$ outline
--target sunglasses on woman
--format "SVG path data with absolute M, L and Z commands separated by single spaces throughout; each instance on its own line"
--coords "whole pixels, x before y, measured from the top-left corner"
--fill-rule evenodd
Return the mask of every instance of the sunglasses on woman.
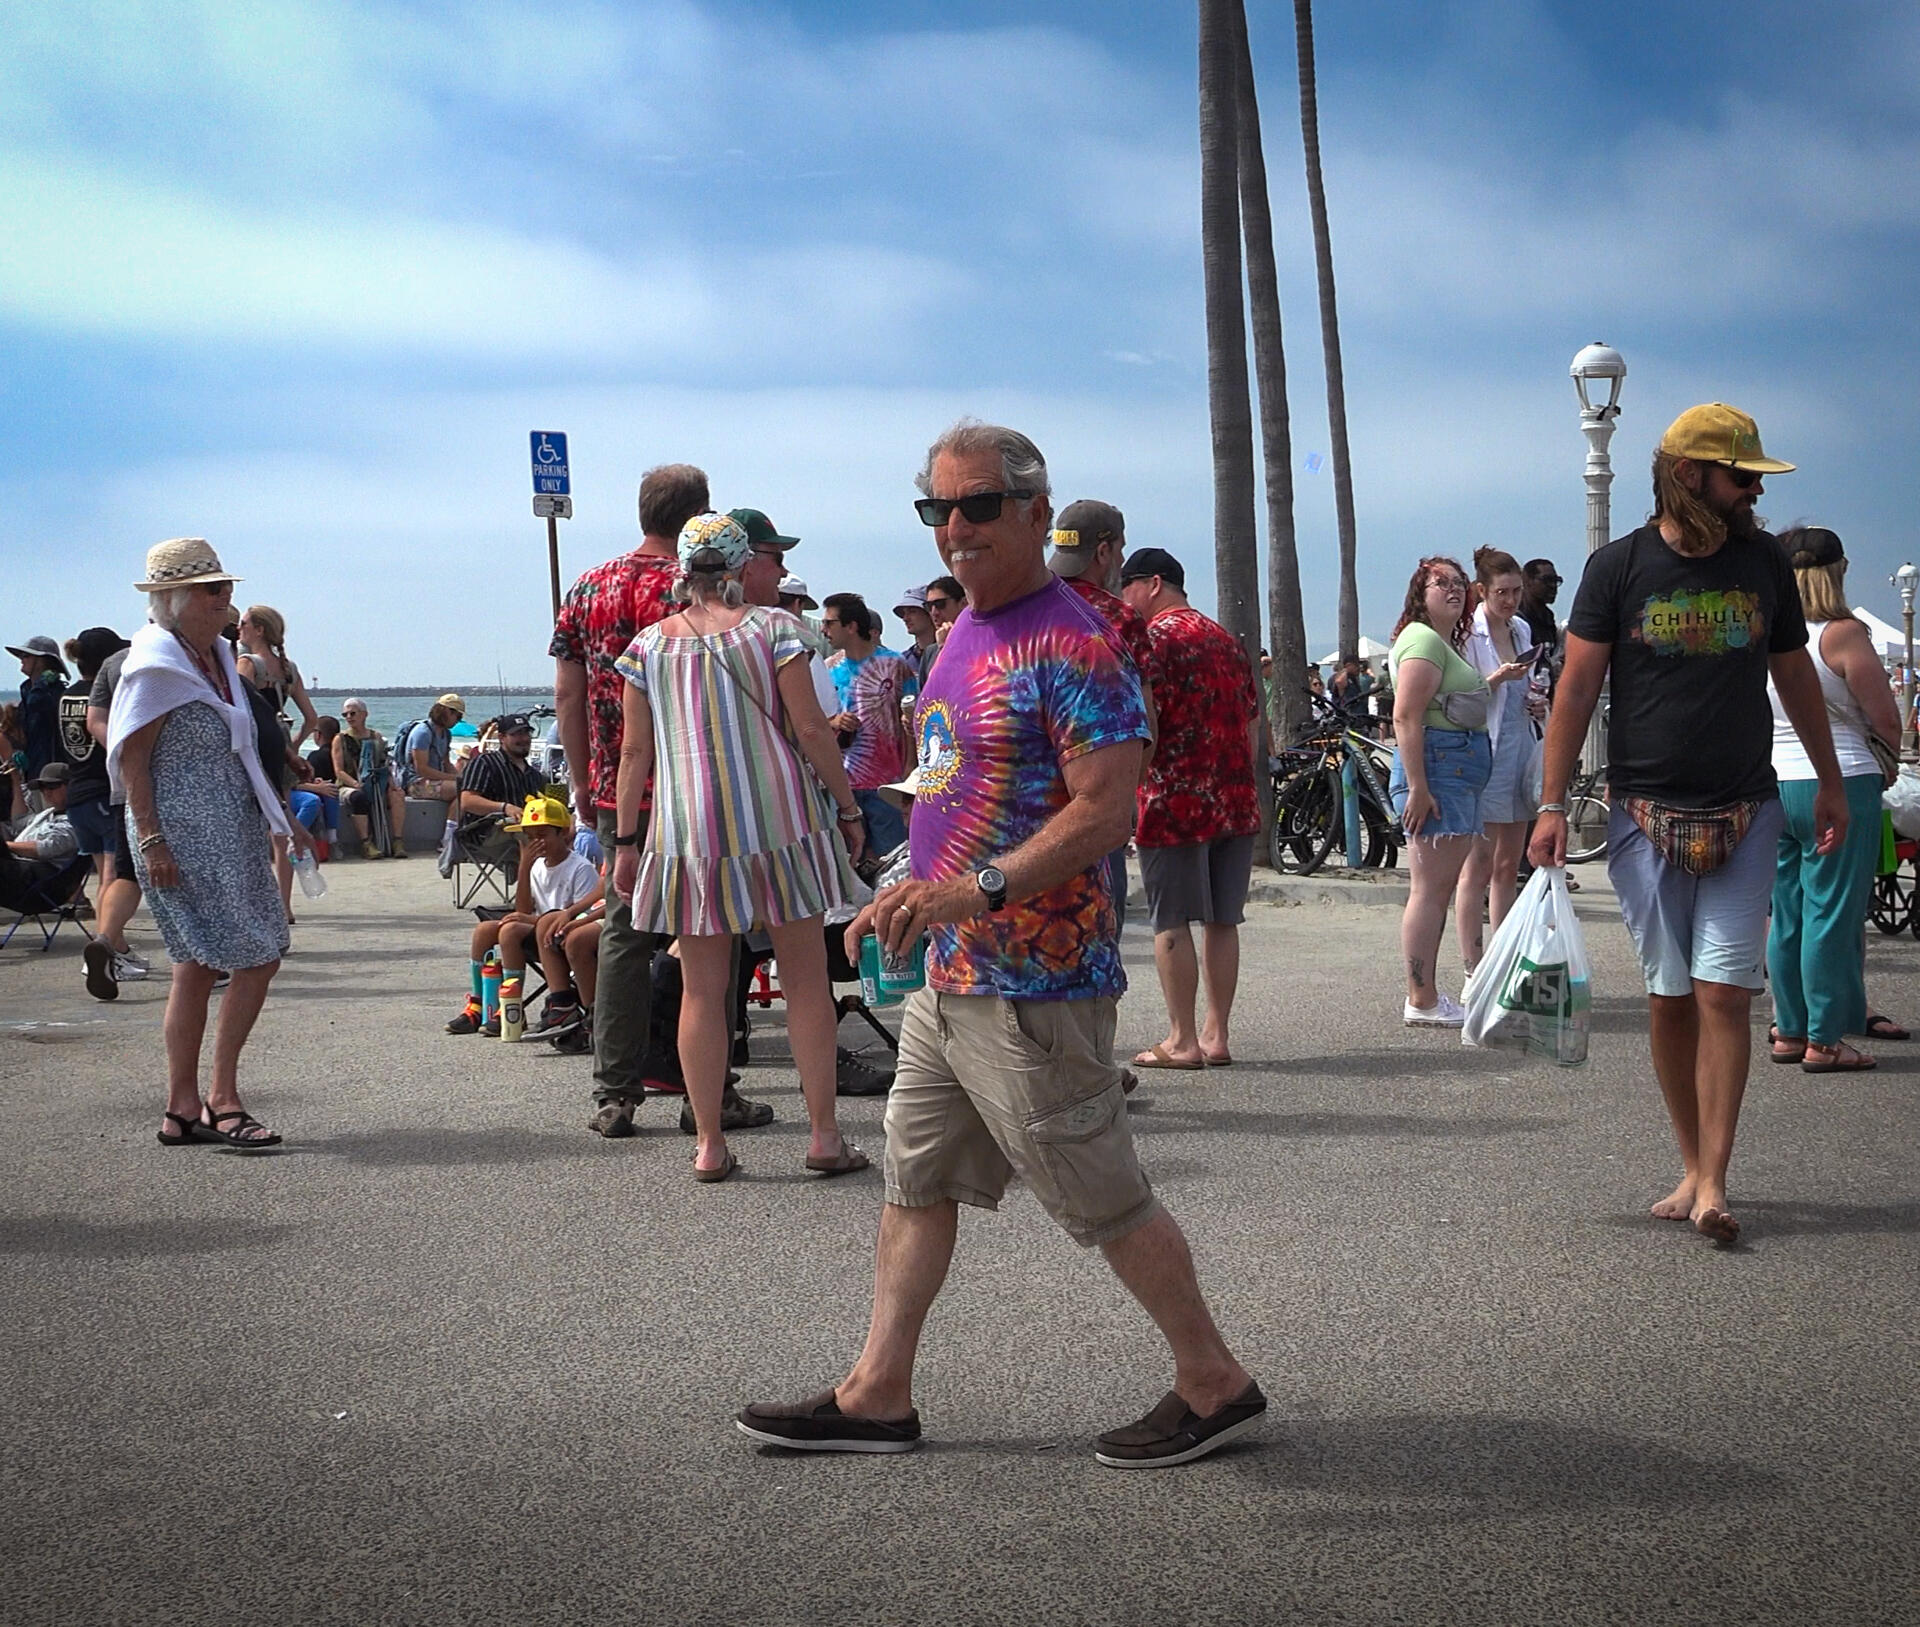
M 969 524 L 980 525 L 999 519 L 1005 499 L 1024 500 L 1037 495 L 1028 489 L 977 493 L 955 499 L 925 498 L 915 501 L 914 508 L 925 525 L 935 528 L 945 526 L 956 507 Z

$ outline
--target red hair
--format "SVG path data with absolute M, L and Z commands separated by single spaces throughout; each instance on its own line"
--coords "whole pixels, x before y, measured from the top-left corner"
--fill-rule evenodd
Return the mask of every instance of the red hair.
M 1455 560 L 1446 556 L 1428 556 L 1419 561 L 1410 580 L 1402 615 L 1394 627 L 1392 636 L 1395 640 L 1408 625 L 1415 623 L 1431 626 L 1425 603 L 1425 594 L 1436 573 L 1442 569 L 1451 571 L 1470 589 L 1473 581 L 1468 572 Z M 1471 628 L 1470 606 L 1463 604 L 1462 614 L 1455 627 L 1450 641 L 1455 649 L 1463 651 Z

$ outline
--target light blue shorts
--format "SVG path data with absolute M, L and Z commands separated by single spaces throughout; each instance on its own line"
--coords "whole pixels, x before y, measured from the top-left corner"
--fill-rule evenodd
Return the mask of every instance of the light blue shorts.
M 1611 812 L 1608 829 L 1608 875 L 1639 955 L 1648 994 L 1664 996 L 1690 996 L 1697 980 L 1757 990 L 1763 989 L 1777 844 L 1785 821 L 1777 796 L 1761 804 L 1743 840 L 1723 866 L 1705 876 L 1694 876 L 1666 862 L 1629 813 L 1616 803 Z
M 1439 811 L 1422 826 L 1417 839 L 1445 836 L 1477 836 L 1482 833 L 1481 794 L 1487 784 L 1491 768 L 1490 738 L 1485 731 L 1442 730 L 1429 727 L 1424 730 L 1424 754 L 1428 786 Z M 1409 788 L 1403 773 L 1400 751 L 1395 751 L 1387 790 L 1396 814 L 1404 820 Z

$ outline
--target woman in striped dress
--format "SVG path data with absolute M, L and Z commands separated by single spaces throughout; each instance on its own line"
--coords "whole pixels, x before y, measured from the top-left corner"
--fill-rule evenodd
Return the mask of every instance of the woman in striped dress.
M 642 631 L 616 664 L 626 682 L 613 885 L 631 901 L 635 929 L 679 938 L 683 983 L 678 1045 L 698 1132 L 695 1179 L 722 1181 L 738 1166 L 721 1133 L 722 1097 L 731 1038 L 728 996 L 733 937 L 760 927 L 771 934 L 788 1012 L 789 1035 L 811 1124 L 807 1169 L 833 1175 L 868 1167 L 865 1155 L 841 1137 L 835 1113 L 837 1017 L 829 987 L 823 917 L 829 908 L 854 901 L 850 859 L 860 856 L 861 815 L 806 668 L 813 651 L 799 622 L 787 612 L 745 605 L 739 577 L 752 552 L 745 531 L 727 515 L 708 513 L 690 520 L 679 538 L 681 611 Z M 817 776 L 839 813 L 819 797 Z M 642 810 L 651 777 L 652 810 Z

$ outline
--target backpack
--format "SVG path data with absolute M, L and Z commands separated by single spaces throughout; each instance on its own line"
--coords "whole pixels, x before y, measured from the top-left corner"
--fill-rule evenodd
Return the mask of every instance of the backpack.
M 389 748 L 393 783 L 405 785 L 411 766 L 411 756 L 408 742 L 413 731 L 430 720 L 423 716 L 407 720 L 392 737 Z

